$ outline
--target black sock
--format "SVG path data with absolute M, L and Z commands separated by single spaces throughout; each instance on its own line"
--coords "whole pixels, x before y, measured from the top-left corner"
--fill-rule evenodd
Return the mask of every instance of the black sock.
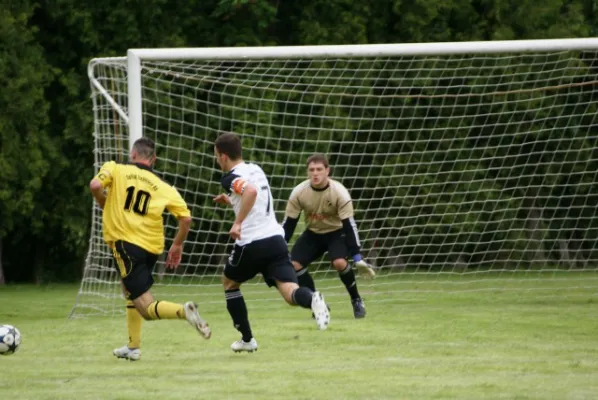
M 301 270 L 297 271 L 296 272 L 298 280 L 299 286 L 304 287 L 311 289 L 312 292 L 316 290 L 315 288 L 315 284 L 312 278 L 307 269 L 308 268 L 302 268 Z
M 313 294 L 312 290 L 306 287 L 300 287 L 292 293 L 292 298 L 294 303 L 304 308 L 311 308 L 311 303 Z
M 227 309 L 233 321 L 235 328 L 242 334 L 242 338 L 245 342 L 249 342 L 253 338 L 248 318 L 247 307 L 240 289 L 235 289 L 233 290 L 225 290 L 225 296 L 227 305 Z
M 348 265 L 344 270 L 339 272 L 339 276 L 341 280 L 345 286 L 352 300 L 360 298 L 359 292 L 358 291 L 354 272 L 350 265 Z

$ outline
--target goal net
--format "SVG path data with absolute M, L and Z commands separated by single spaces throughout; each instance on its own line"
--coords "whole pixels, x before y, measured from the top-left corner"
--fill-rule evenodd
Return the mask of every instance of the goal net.
M 570 40 L 351 46 L 325 46 L 265 48 L 130 50 L 128 57 L 95 59 L 89 65 L 93 104 L 96 171 L 106 160 L 127 161 L 130 141 L 141 134 L 157 141 L 157 169 L 164 180 L 176 186 L 192 210 L 193 222 L 181 265 L 176 272 L 165 272 L 162 258 L 156 266 L 154 291 L 163 296 L 221 302 L 220 276 L 233 244 L 227 234 L 232 221 L 232 211 L 213 204 L 212 198 L 221 192 L 219 171 L 213 155 L 213 142 L 220 132 L 233 131 L 242 137 L 245 160 L 258 163 L 270 178 L 278 218 L 281 222 L 291 188 L 306 178 L 306 158 L 314 152 L 326 153 L 331 163 L 331 176 L 346 185 L 353 198 L 364 257 L 377 267 L 377 279 L 357 281 L 372 302 L 389 292 L 401 292 L 403 296 L 430 291 L 453 292 L 476 290 L 596 290 L 598 286 L 598 149 L 597 104 L 598 41 L 591 39 Z M 94 204 L 89 249 L 74 315 L 119 313 L 123 310 L 118 275 L 102 237 L 101 212 Z M 323 259 L 309 267 L 319 288 L 329 288 L 336 296 L 347 296 L 337 275 Z M 248 284 L 258 285 L 248 302 L 275 298 L 258 278 Z M 167 248 L 175 232 L 176 220 L 165 216 Z M 304 229 L 300 223 L 294 238 Z

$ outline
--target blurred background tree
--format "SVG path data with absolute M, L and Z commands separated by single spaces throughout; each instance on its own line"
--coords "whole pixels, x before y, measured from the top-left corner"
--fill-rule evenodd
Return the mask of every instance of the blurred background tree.
M 93 173 L 92 118 L 87 64 L 92 57 L 125 55 L 128 48 L 186 46 L 190 47 L 384 43 L 584 37 L 596 34 L 596 5 L 594 0 L 364 0 L 308 0 L 296 1 L 264 0 L 146 0 L 142 3 L 132 1 L 52 0 L 0 0 L 0 80 L 3 89 L 0 93 L 0 222 L 0 280 L 37 282 L 80 279 L 89 237 L 89 225 L 92 200 L 86 187 Z M 546 193 L 554 198 L 559 193 Z

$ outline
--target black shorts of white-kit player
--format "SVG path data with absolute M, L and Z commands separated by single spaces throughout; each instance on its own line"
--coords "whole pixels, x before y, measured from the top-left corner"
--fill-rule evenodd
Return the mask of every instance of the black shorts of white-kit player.
M 267 285 L 271 287 L 276 285 L 276 281 L 297 283 L 297 277 L 289 256 L 288 249 L 286 242 L 281 235 L 275 235 L 270 237 L 258 240 L 252 242 L 241 246 L 236 244 L 225 266 L 224 273 L 226 277 L 236 282 L 241 283 L 245 282 L 255 277 L 258 273 L 262 274 Z

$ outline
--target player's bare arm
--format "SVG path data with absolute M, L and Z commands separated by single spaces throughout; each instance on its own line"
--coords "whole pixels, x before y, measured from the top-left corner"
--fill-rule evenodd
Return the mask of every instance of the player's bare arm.
M 220 194 L 214 197 L 213 200 L 215 203 L 222 204 L 230 206 L 232 206 L 232 204 L 229 196 L 228 195 L 223 193 L 224 194 Z
M 256 201 L 257 197 L 257 190 L 255 186 L 247 183 L 241 195 L 241 201 L 239 211 L 233 224 L 229 232 L 232 239 L 236 240 L 241 238 L 241 226 L 243 222 L 253 207 Z
M 178 219 L 179 224 L 178 231 L 169 250 L 166 263 L 166 267 L 172 269 L 177 268 L 181 261 L 182 257 L 182 253 L 183 245 L 186 239 L 191 226 L 192 221 L 191 217 L 182 217 Z
M 91 180 L 90 185 L 90 190 L 96 202 L 97 202 L 101 209 L 103 209 L 106 201 L 106 196 L 101 182 L 96 178 L 95 178 Z

